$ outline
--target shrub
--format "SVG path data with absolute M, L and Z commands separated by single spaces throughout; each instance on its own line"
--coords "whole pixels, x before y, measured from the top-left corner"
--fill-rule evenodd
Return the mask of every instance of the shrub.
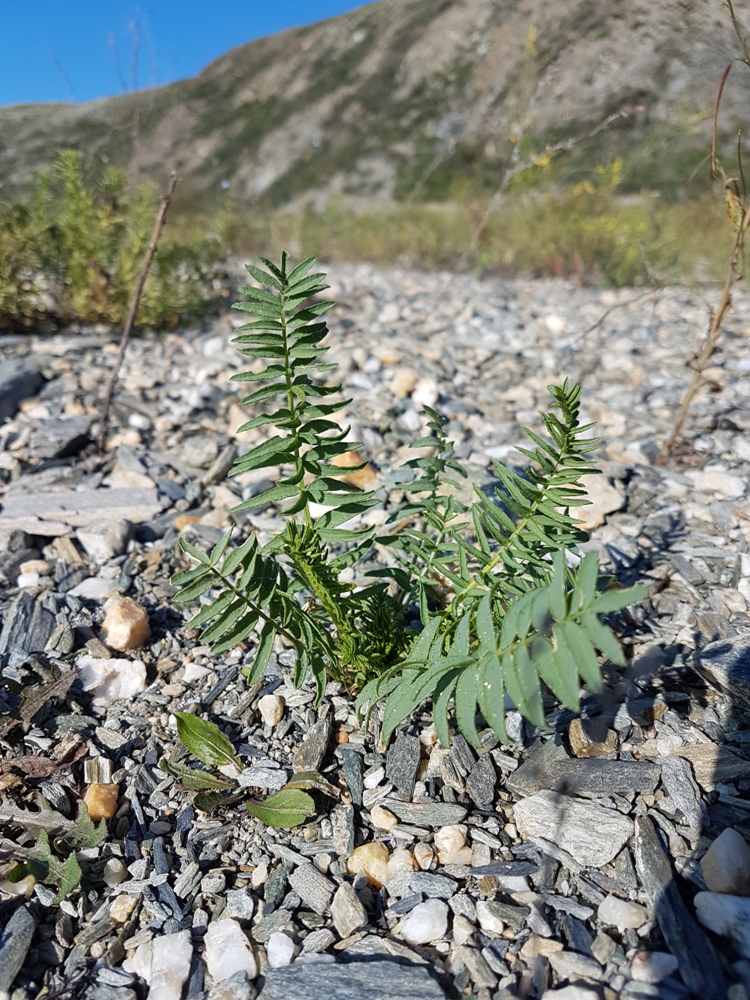
M 28 200 L 0 207 L 0 328 L 24 328 L 77 322 L 123 323 L 137 274 L 140 268 L 154 222 L 156 191 L 151 184 L 141 183 L 130 190 L 125 173 L 109 167 L 95 184 L 86 179 L 81 155 L 71 150 L 61 152 L 53 166 L 36 173 Z M 183 246 L 164 238 L 160 245 L 142 297 L 137 318 L 138 326 L 162 327 L 176 325 L 180 320 L 200 312 L 213 295 L 219 247 L 217 239 L 195 240 Z

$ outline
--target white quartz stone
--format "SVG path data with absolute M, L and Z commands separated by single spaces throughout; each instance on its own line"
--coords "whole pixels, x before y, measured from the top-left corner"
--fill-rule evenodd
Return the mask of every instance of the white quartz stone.
M 173 934 L 157 937 L 152 941 L 153 949 L 152 968 L 149 983 L 149 1000 L 180 1000 L 183 987 L 189 976 L 193 949 L 190 930 L 185 930 Z
M 279 968 L 290 965 L 295 957 L 296 947 L 294 941 L 285 933 L 279 931 L 271 934 L 267 943 L 267 955 L 270 968 Z
M 714 892 L 700 892 L 695 897 L 694 902 L 697 917 L 701 924 L 720 935 L 728 937 L 732 940 L 738 952 L 745 958 L 750 958 L 750 897 L 733 896 Z
M 750 846 L 742 835 L 732 828 L 727 828 L 713 841 L 700 863 L 708 890 L 715 892 L 741 896 L 750 896 Z
M 239 923 L 233 919 L 225 919 L 212 922 L 208 927 L 205 937 L 205 958 L 208 971 L 215 983 L 231 977 L 238 970 L 245 970 L 250 978 L 254 979 L 258 973 L 258 966 L 250 944 Z
M 401 937 L 409 944 L 421 945 L 441 940 L 447 931 L 448 921 L 448 905 L 440 899 L 430 899 L 425 902 L 419 904 L 407 914 L 402 924 L 401 931 Z
M 600 904 L 597 911 L 599 919 L 604 923 L 619 928 L 617 929 L 637 928 L 643 925 L 649 917 L 646 908 L 637 903 L 621 899 L 610 894 Z
M 143 661 L 120 658 L 100 658 L 87 655 L 77 657 L 76 666 L 81 670 L 80 677 L 83 688 L 92 694 L 94 707 L 104 708 L 120 699 L 130 699 L 144 690 L 146 686 L 146 669 Z

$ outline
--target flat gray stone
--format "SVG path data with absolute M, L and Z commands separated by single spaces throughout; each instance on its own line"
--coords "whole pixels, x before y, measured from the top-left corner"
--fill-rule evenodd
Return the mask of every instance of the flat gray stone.
M 356 806 L 361 807 L 364 788 L 363 779 L 363 764 L 362 755 L 355 750 L 341 746 L 338 751 L 342 762 L 342 768 L 344 779 L 351 793 L 352 803 Z
M 14 912 L 0 935 L 0 996 L 7 996 L 14 981 L 28 953 L 36 927 L 36 921 L 29 911 L 23 906 Z
M 59 458 L 72 456 L 78 454 L 89 441 L 89 433 L 94 418 L 90 414 L 62 419 L 48 419 L 41 422 L 32 432 L 29 444 L 30 449 L 36 457 L 45 458 Z
M 601 758 L 569 758 L 550 762 L 543 776 L 539 775 L 539 782 L 544 782 L 541 787 L 548 789 L 564 788 L 573 794 L 605 795 L 609 793 L 626 794 L 630 792 L 654 792 L 660 779 L 660 769 L 658 764 L 648 761 L 620 761 Z
M 331 715 L 319 720 L 312 725 L 294 754 L 293 767 L 293 772 L 308 771 L 317 771 L 320 767 L 325 756 L 330 740 L 332 725 Z
M 37 601 L 25 590 L 19 593 L 7 612 L 0 634 L 0 665 L 6 670 L 14 671 L 24 663 L 29 655 L 43 652 L 56 625 L 54 599 L 47 597 Z
M 700 836 L 706 817 L 706 812 L 703 804 L 699 787 L 694 777 L 690 763 L 683 757 L 664 757 L 660 760 L 662 781 L 669 796 L 683 815 L 685 824 L 689 828 L 691 840 L 694 844 Z
M 0 513 L 0 529 L 19 528 L 34 534 L 45 534 L 43 522 L 47 521 L 54 525 L 85 526 L 91 522 L 93 514 L 100 520 L 129 520 L 134 523 L 148 522 L 162 510 L 156 490 L 134 487 L 130 488 L 102 488 L 78 491 L 68 490 L 56 490 L 6 498 Z M 54 528 L 53 534 L 65 533 L 65 527 L 61 530 Z
M 310 863 L 304 863 L 297 868 L 288 876 L 288 882 L 309 908 L 319 915 L 323 915 L 327 913 L 330 907 L 332 897 L 336 886 Z
M 404 1000 L 446 1000 L 443 990 L 424 965 L 409 964 L 375 957 L 365 961 L 335 962 L 316 962 L 292 965 L 282 969 L 270 970 L 267 974 L 264 986 L 259 995 L 259 1000 L 330 1000 L 384 1000 L 387 996 Z
M 39 360 L 32 356 L 13 358 L 0 362 L 0 424 L 16 415 L 20 402 L 35 395 L 42 382 Z
M 466 817 L 468 809 L 460 804 L 435 802 L 417 803 L 405 802 L 390 798 L 384 800 L 381 804 L 397 816 L 400 821 L 422 827 L 440 827 L 460 823 Z
M 509 790 L 519 797 L 526 796 L 550 787 L 549 780 L 547 774 L 549 768 L 553 763 L 569 759 L 567 752 L 557 737 L 544 741 L 539 741 L 526 756 L 525 762 L 506 778 L 506 784 Z
M 393 783 L 401 796 L 405 799 L 410 799 L 413 793 L 421 755 L 421 746 L 418 737 L 400 733 L 388 750 L 386 760 L 386 774 L 389 781 Z
M 489 753 L 481 754 L 472 767 L 465 780 L 466 788 L 470 797 L 479 806 L 490 804 L 494 799 L 497 776 Z
M 635 859 L 638 876 L 653 908 L 654 915 L 670 951 L 678 961 L 680 974 L 696 995 L 709 1000 L 722 1000 L 727 994 L 720 962 L 712 943 L 698 925 L 683 902 L 676 884 L 669 859 L 663 849 L 652 821 L 647 817 L 640 817 L 636 822 L 635 845 Z
M 367 913 L 351 883 L 343 882 L 336 891 L 330 908 L 334 926 L 342 939 L 347 937 L 355 931 L 368 925 Z
M 628 817 L 590 801 L 577 799 L 550 791 L 541 791 L 519 801 L 514 808 L 515 823 L 521 836 L 543 847 L 549 842 L 569 854 L 580 866 L 602 867 L 612 861 L 633 834 L 633 822 Z

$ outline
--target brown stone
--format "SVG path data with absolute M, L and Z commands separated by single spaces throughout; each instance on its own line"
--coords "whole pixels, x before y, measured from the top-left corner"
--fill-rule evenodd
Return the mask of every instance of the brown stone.
M 116 813 L 119 795 L 119 784 L 115 783 L 94 783 L 89 785 L 84 796 L 84 802 L 87 807 L 91 821 L 98 822 L 103 819 L 108 820 Z
M 390 853 L 383 842 L 370 842 L 355 848 L 347 861 L 347 873 L 354 875 L 360 872 L 364 872 L 367 878 L 368 884 L 378 889 L 382 887 L 389 877 L 389 869 Z
M 576 757 L 583 758 L 599 757 L 616 751 L 618 747 L 618 736 L 613 730 L 608 730 L 602 719 L 588 719 L 584 720 L 579 718 L 572 721 L 569 726 L 568 733 L 571 749 Z
M 119 650 L 128 650 L 138 648 L 146 642 L 150 634 L 148 614 L 133 598 L 113 598 L 106 604 L 106 616 L 101 628 L 102 639 L 109 647 Z

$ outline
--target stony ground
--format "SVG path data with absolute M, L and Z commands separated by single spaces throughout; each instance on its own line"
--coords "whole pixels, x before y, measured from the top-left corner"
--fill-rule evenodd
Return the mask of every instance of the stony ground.
M 232 432 L 246 417 L 227 380 L 242 360 L 229 345 L 233 319 L 131 343 L 106 456 L 93 454 L 97 399 L 116 354 L 111 336 L 87 330 L 34 338 L 4 338 L 0 380 L 0 650 L 1 662 L 0 851 L 6 870 L 33 851 L 41 829 L 50 832 L 60 862 L 69 853 L 80 798 L 108 819 L 104 841 L 77 851 L 84 882 L 58 902 L 52 872 L 0 884 L 0 995 L 101 1000 L 284 997 L 434 1000 L 445 997 L 677 998 L 750 996 L 750 503 L 750 364 L 746 352 L 750 298 L 740 297 L 688 423 L 689 446 L 666 468 L 653 461 L 670 426 L 706 316 L 706 303 L 681 289 L 650 296 L 575 289 L 561 282 L 483 280 L 441 274 L 379 273 L 362 266 L 334 269 L 330 346 L 352 404 L 353 438 L 364 443 L 367 482 L 379 487 L 384 510 L 398 498 L 395 471 L 421 427 L 421 405 L 436 405 L 447 417 L 457 453 L 480 485 L 493 482 L 492 458 L 515 463 L 522 423 L 538 429 L 548 382 L 583 379 L 586 416 L 599 422 L 603 476 L 592 485 L 591 542 L 623 583 L 644 581 L 651 598 L 621 621 L 629 668 L 611 673 L 604 695 L 585 697 L 581 719 L 550 704 L 549 729 L 540 733 L 510 713 L 511 746 L 500 746 L 488 732 L 480 755 L 457 736 L 448 750 L 437 745 L 429 714 L 416 715 L 387 749 L 358 725 L 350 698 L 333 684 L 317 709 L 310 688 L 292 688 L 290 652 L 279 647 L 260 686 L 248 690 L 240 673 L 253 645 L 213 659 L 183 622 L 192 610 L 173 604 L 169 575 L 186 564 L 175 546 L 180 533 L 205 547 L 230 523 L 229 507 L 269 486 L 260 475 L 223 479 L 235 454 L 254 439 Z M 175 711 L 190 711 L 219 723 L 236 746 L 259 798 L 300 770 L 319 770 L 327 782 L 317 818 L 291 831 L 268 829 L 237 807 L 219 815 L 202 814 L 159 764 L 188 762 L 175 730 Z M 270 506 L 238 521 L 268 539 L 282 521 Z

